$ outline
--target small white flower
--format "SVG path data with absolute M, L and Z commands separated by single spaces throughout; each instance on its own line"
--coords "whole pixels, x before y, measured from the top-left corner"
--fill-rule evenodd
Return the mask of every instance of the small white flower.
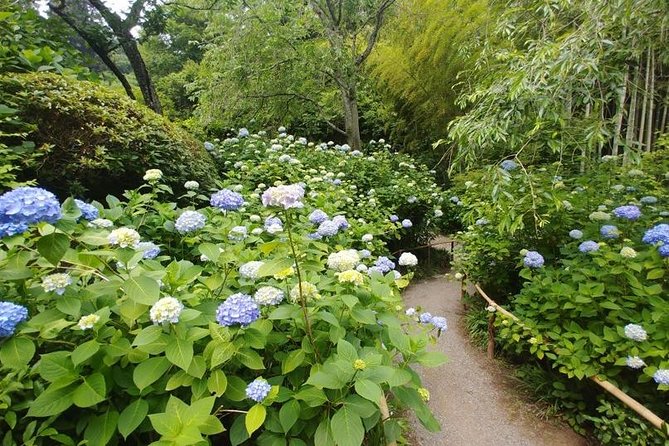
M 640 325 L 636 324 L 627 324 L 624 328 L 624 332 L 626 337 L 632 340 L 640 342 L 647 340 L 647 333 L 644 328 Z
M 199 187 L 199 183 L 196 181 L 186 181 L 184 184 L 184 188 L 188 190 L 197 190 Z
M 77 324 L 80 330 L 92 329 L 96 323 L 100 321 L 100 316 L 96 314 L 88 314 L 90 315 L 82 316 Z
M 634 369 L 639 369 L 647 365 L 645 363 L 639 356 L 628 356 L 626 359 L 626 365 L 631 368 Z
M 178 323 L 179 316 L 184 308 L 183 304 L 181 303 L 175 298 L 171 296 L 167 296 L 160 299 L 151 307 L 149 315 L 151 320 L 154 324 L 162 324 L 168 322 L 174 324 Z
M 373 235 L 368 233 L 369 234 L 364 234 L 362 237 L 362 241 L 365 242 L 371 242 L 373 239 Z
M 464 278 L 464 274 L 460 272 L 457 272 L 454 277 L 455 277 L 456 280 L 462 280 Z
M 89 222 L 88 225 L 89 227 L 100 228 L 108 228 L 113 227 L 113 222 L 110 220 L 102 218 L 98 218 Z
M 163 175 L 162 171 L 159 169 L 150 169 L 145 172 L 145 174 L 143 177 L 144 180 L 150 182 L 157 181 L 161 179 Z
M 139 244 L 140 240 L 140 236 L 138 232 L 133 229 L 124 227 L 113 230 L 108 236 L 109 243 L 113 245 L 117 245 L 122 248 L 130 247 L 135 248 Z
M 490 312 L 491 313 L 497 312 L 496 311 L 496 307 L 492 305 L 490 305 L 486 307 L 486 311 Z
M 56 273 L 44 277 L 42 283 L 43 289 L 47 292 L 55 291 L 57 295 L 62 295 L 65 291 L 66 287 L 72 283 L 72 279 L 68 274 L 62 273 Z

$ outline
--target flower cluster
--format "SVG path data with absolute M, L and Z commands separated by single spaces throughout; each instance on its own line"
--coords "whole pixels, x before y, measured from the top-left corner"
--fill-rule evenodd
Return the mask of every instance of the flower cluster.
M 503 170 L 507 171 L 511 171 L 517 168 L 518 167 L 517 163 L 512 160 L 505 160 L 501 162 L 500 166 Z
M 308 217 L 310 222 L 314 224 L 319 224 L 329 219 L 328 214 L 323 211 L 319 209 L 317 209 L 310 213 L 309 217 Z
M 581 243 L 578 248 L 580 252 L 585 253 L 593 252 L 599 250 L 599 245 L 597 242 L 590 240 Z
M 401 223 L 402 227 L 407 229 L 412 227 L 413 225 L 413 223 L 408 219 L 403 219 Z
M 640 209 L 636 206 L 632 205 L 624 205 L 626 206 L 621 206 L 614 209 L 613 212 L 614 215 L 619 218 L 623 218 L 629 220 L 636 220 L 641 217 L 641 213 Z
M 267 306 L 274 305 L 278 305 L 284 298 L 284 292 L 276 287 L 268 286 L 264 286 L 259 288 L 254 295 L 254 299 L 257 304 Z
M 281 219 L 277 217 L 268 217 L 264 223 L 264 227 L 267 232 L 271 234 L 275 234 L 283 231 L 283 223 Z
M 75 203 L 79 209 L 82 215 L 86 220 L 91 221 L 97 219 L 99 216 L 99 210 L 95 206 L 78 199 L 74 199 Z
M 152 242 L 139 242 L 136 247 L 137 250 L 144 252 L 143 257 L 145 259 L 153 259 L 158 256 L 161 251 L 159 246 Z
M 300 300 L 300 288 L 301 286 L 302 294 L 306 299 L 320 300 L 321 296 L 318 292 L 318 288 L 310 282 L 303 281 L 299 284 L 294 286 L 291 290 L 289 295 L 291 302 L 296 303 Z
M 640 342 L 647 340 L 647 333 L 644 328 L 640 325 L 636 324 L 627 324 L 624 328 L 624 333 L 626 337 L 632 340 Z
M 541 268 L 544 264 L 544 260 L 543 256 L 539 253 L 535 251 L 528 251 L 525 255 L 523 262 L 526 267 L 533 268 Z
M 383 256 L 379 256 L 375 263 L 375 265 L 379 271 L 385 274 L 386 273 L 394 269 L 395 267 L 395 263 L 391 261 L 388 257 Z
M 654 379 L 656 383 L 663 385 L 669 385 L 669 369 L 658 369 L 653 375 L 653 379 Z
M 186 210 L 178 217 L 175 223 L 175 228 L 179 233 L 183 234 L 196 231 L 203 228 L 206 222 L 206 217 L 202 214 L 196 211 Z
M 303 207 L 302 199 L 304 198 L 304 188 L 298 184 L 294 184 L 292 185 L 285 185 L 268 188 L 262 195 L 261 198 L 263 205 L 267 207 L 280 207 L 284 209 L 297 208 Z
M 81 317 L 77 324 L 78 328 L 82 330 L 91 329 L 93 328 L 95 324 L 99 322 L 100 318 L 100 316 L 96 314 L 90 314 Z
M 186 181 L 184 184 L 184 188 L 187 190 L 195 190 L 199 189 L 199 185 L 200 186 L 198 182 L 193 180 L 189 180 L 191 181 Z
M 241 277 L 249 279 L 254 279 L 258 278 L 258 272 L 260 268 L 265 264 L 261 261 L 251 261 L 241 265 L 239 269 L 239 273 Z
M 398 264 L 401 266 L 415 266 L 418 264 L 418 260 L 416 256 L 414 254 L 407 252 L 403 252 L 400 256 L 398 260 Z
M 28 311 L 26 307 L 9 302 L 0 302 L 0 337 L 7 337 L 13 334 L 18 324 L 26 320 L 28 316 Z
M 248 229 L 244 226 L 236 226 L 232 228 L 228 234 L 228 238 L 231 240 L 236 241 L 241 241 L 248 237 Z
M 216 319 L 220 325 L 225 326 L 239 325 L 246 326 L 250 324 L 260 317 L 260 311 L 258 305 L 249 294 L 237 293 L 227 298 L 218 308 L 216 314 Z
M 158 300 L 151 308 L 149 314 L 151 321 L 155 324 L 162 324 L 169 323 L 174 324 L 178 323 L 180 315 L 184 308 L 183 304 L 175 298 L 170 296 L 166 296 Z
M 321 222 L 316 232 L 320 237 L 328 237 L 333 236 L 337 234 L 339 230 L 339 225 L 335 222 L 331 220 L 326 220 Z
M 72 283 L 72 279 L 68 274 L 64 273 L 56 273 L 44 277 L 42 283 L 43 289 L 47 292 L 55 291 L 57 295 L 62 295 L 65 291 L 66 287 Z
M 54 223 L 61 218 L 60 204 L 54 194 L 43 189 L 35 187 L 20 187 L 0 195 L 0 237 L 21 233 L 27 230 L 28 225 L 39 222 L 43 222 Z
M 605 239 L 615 239 L 619 237 L 620 233 L 619 229 L 616 226 L 612 225 L 605 225 L 601 227 L 600 232 L 601 236 Z
M 626 359 L 626 365 L 631 368 L 634 369 L 639 369 L 647 365 L 645 363 L 639 356 L 628 356 Z
M 147 181 L 152 182 L 157 181 L 161 179 L 163 175 L 162 171 L 159 169 L 148 169 L 143 177 L 144 180 Z
M 646 231 L 642 239 L 643 242 L 647 244 L 658 245 L 658 251 L 662 257 L 669 257 L 669 224 L 663 224 L 659 224 L 650 229 Z
M 211 206 L 216 207 L 222 210 L 228 211 L 232 211 L 237 210 L 242 207 L 245 203 L 244 199 L 242 195 L 238 193 L 228 189 L 223 189 L 211 195 L 210 202 Z
M 583 237 L 583 233 L 582 231 L 577 229 L 574 229 L 569 232 L 569 237 L 570 237 L 576 240 L 580 239 Z
M 131 248 L 136 248 L 140 241 L 140 237 L 139 233 L 135 230 L 127 227 L 124 227 L 113 230 L 108 236 L 108 242 L 112 245 L 117 245 L 122 248 L 133 247 Z
M 101 229 L 114 227 L 113 226 L 113 222 L 110 220 L 102 218 L 98 218 L 89 222 L 88 225 L 90 227 Z
M 359 272 L 355 270 L 349 270 L 341 272 L 336 274 L 338 278 L 339 282 L 346 283 L 351 283 L 359 286 L 364 283 L 364 276 Z
M 327 264 L 329 268 L 341 272 L 349 270 L 354 269 L 356 265 L 360 262 L 360 257 L 357 251 L 353 249 L 349 249 L 347 250 L 343 250 L 335 253 L 331 253 L 328 257 Z
M 265 380 L 261 378 L 258 378 L 246 386 L 246 397 L 256 402 L 261 403 L 269 394 L 272 388 L 270 384 Z

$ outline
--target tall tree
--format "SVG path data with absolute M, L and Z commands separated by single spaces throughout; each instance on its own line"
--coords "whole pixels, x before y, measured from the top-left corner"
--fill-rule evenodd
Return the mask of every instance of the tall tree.
M 129 96 L 134 98 L 131 86 L 121 69 L 113 62 L 110 53 L 118 47 L 122 49 L 129 62 L 143 96 L 145 104 L 158 113 L 162 113 L 162 107 L 153 82 L 139 49 L 138 42 L 132 31 L 140 22 L 146 9 L 155 6 L 158 0 L 135 0 L 131 3 L 129 12 L 123 17 L 113 11 L 101 0 L 86 0 L 86 3 L 78 0 L 49 0 L 49 9 L 61 18 L 84 39 L 121 83 Z

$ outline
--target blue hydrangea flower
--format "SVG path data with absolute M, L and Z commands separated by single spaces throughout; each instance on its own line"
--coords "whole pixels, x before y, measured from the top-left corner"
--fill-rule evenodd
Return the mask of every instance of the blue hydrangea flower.
M 580 252 L 585 253 L 593 252 L 599 250 L 599 245 L 597 242 L 590 240 L 581 243 L 578 248 Z
M 451 198 L 450 196 L 450 201 L 455 204 L 461 203 L 460 202 L 460 200 L 458 196 L 452 196 Z
M 210 205 L 226 211 L 233 211 L 238 209 L 245 204 L 244 199 L 242 195 L 238 193 L 228 189 L 222 189 L 211 196 L 210 201 Z
M 249 294 L 237 293 L 227 298 L 218 308 L 216 314 L 216 319 L 220 325 L 225 326 L 239 325 L 246 326 L 250 324 L 260 317 L 260 310 L 258 305 Z
M 659 369 L 654 373 L 653 378 L 657 384 L 668 385 L 669 385 L 669 369 Z
M 367 249 L 363 249 L 359 251 L 358 251 L 360 258 L 367 258 L 371 256 L 371 251 Z
M 501 168 L 506 171 L 511 171 L 517 168 L 518 167 L 517 163 L 512 160 L 504 160 L 500 165 Z
M 142 242 L 138 243 L 136 249 L 144 252 L 143 257 L 145 259 L 153 259 L 158 256 L 161 251 L 160 247 L 154 243 L 149 241 L 150 242 Z
M 60 204 L 55 195 L 41 188 L 35 187 L 20 187 L 0 195 L 0 224 L 12 224 L 19 225 L 23 224 L 28 225 L 33 223 L 42 222 L 54 223 L 61 218 Z
M 619 218 L 623 218 L 629 220 L 635 220 L 641 217 L 641 213 L 640 209 L 636 206 L 632 205 L 624 205 L 626 206 L 621 206 L 614 209 L 613 212 L 614 215 Z
M 240 128 L 238 133 L 238 137 L 241 138 L 245 138 L 249 136 L 249 130 L 245 128 Z
M 523 262 L 526 267 L 533 268 L 541 268 L 544 264 L 544 260 L 543 256 L 539 253 L 535 251 L 528 251 L 525 255 Z
M 283 231 L 283 223 L 281 219 L 277 217 L 268 217 L 264 223 L 264 227 L 267 232 L 271 234 L 275 234 Z
M 28 225 L 25 223 L 0 223 L 0 239 L 7 236 L 11 236 L 22 233 L 28 230 Z
M 319 224 L 329 219 L 328 215 L 323 211 L 319 209 L 317 209 L 310 213 L 309 217 L 308 217 L 310 222 L 314 224 Z
M 632 340 L 639 342 L 645 341 L 647 338 L 647 333 L 645 329 L 641 325 L 635 324 L 627 324 L 624 328 L 624 333 L 626 337 Z
M 344 230 L 348 228 L 350 226 L 345 216 L 341 215 L 336 215 L 338 216 L 333 217 L 332 221 L 337 224 L 340 230 Z
M 394 223 L 398 221 L 399 221 L 399 217 L 398 216 L 393 214 L 389 217 L 390 221 Z
M 204 146 L 205 150 L 210 151 L 214 150 L 215 147 L 214 144 L 208 141 L 206 141 L 205 143 L 204 141 Z
M 0 337 L 7 337 L 13 334 L 17 325 L 27 319 L 28 315 L 28 311 L 26 307 L 9 302 L 0 302 Z
M 434 316 L 431 321 L 432 325 L 436 328 L 441 332 L 447 330 L 447 321 L 445 317 L 438 316 Z
M 580 230 L 576 229 L 569 231 L 569 236 L 572 238 L 577 240 L 582 238 L 583 236 L 583 232 Z
M 656 197 L 652 196 L 645 196 L 641 198 L 640 201 L 643 204 L 653 204 L 657 203 L 658 199 Z
M 408 219 L 403 219 L 401 223 L 403 228 L 411 228 L 413 225 L 413 223 Z
M 81 213 L 85 220 L 91 221 L 97 219 L 99 216 L 99 211 L 97 208 L 90 204 L 78 199 L 74 200 Z
M 669 244 L 664 244 L 666 245 L 659 246 L 658 249 L 659 254 L 663 257 L 669 257 Z
M 395 268 L 395 263 L 391 261 L 388 257 L 383 256 L 379 256 L 375 263 L 375 266 L 384 274 Z
M 669 244 L 669 224 L 659 224 L 646 231 L 642 239 L 643 242 L 649 244 L 655 244 L 661 242 L 666 245 Z
M 606 239 L 615 239 L 619 237 L 620 233 L 619 229 L 616 226 L 612 225 L 605 225 L 601 227 L 600 232 L 601 236 Z
M 419 317 L 419 321 L 424 324 L 427 324 L 432 322 L 433 318 L 433 316 L 428 312 L 423 312 Z
M 318 240 L 322 239 L 322 234 L 321 236 L 318 232 L 314 232 L 307 235 L 307 238 L 311 240 Z
M 322 222 L 319 226 L 316 233 L 323 237 L 327 237 L 336 235 L 339 230 L 339 225 L 335 222 L 331 220 L 327 220 Z
M 261 378 L 258 378 L 246 386 L 246 397 L 256 402 L 260 403 L 267 397 L 271 390 L 271 385 L 265 380 Z
M 206 217 L 202 214 L 196 211 L 187 210 L 182 213 L 178 218 L 175 223 L 175 227 L 179 233 L 183 233 L 181 234 L 192 232 L 201 229 L 205 226 L 206 221 Z
M 475 221 L 475 225 L 482 226 L 488 225 L 489 224 L 489 220 L 485 218 L 480 218 Z

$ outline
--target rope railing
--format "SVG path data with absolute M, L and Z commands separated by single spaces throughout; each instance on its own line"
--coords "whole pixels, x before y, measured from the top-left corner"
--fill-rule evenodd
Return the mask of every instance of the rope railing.
M 611 382 L 592 375 L 589 379 L 618 399 L 629 408 L 633 410 L 657 429 L 669 435 L 669 426 L 666 421 L 661 418 L 642 404 L 627 394 Z M 498 312 L 520 323 L 520 319 L 507 310 L 502 307 L 489 297 L 477 283 L 474 286 L 477 292 L 489 305 L 494 307 L 496 311 L 490 314 L 488 321 L 488 355 L 491 359 L 494 354 L 494 324 L 495 314 Z M 465 284 L 463 280 L 462 290 L 464 294 Z

